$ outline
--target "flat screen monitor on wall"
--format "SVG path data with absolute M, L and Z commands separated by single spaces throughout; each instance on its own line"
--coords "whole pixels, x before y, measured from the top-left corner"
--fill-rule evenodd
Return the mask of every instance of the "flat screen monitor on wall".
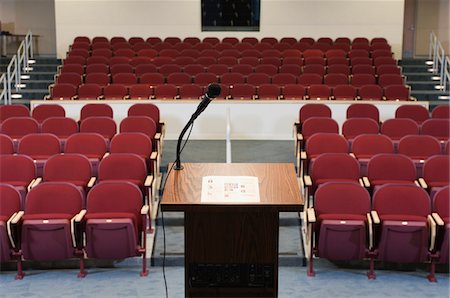
M 260 0 L 201 0 L 202 20 L 202 31 L 259 31 L 260 25 Z

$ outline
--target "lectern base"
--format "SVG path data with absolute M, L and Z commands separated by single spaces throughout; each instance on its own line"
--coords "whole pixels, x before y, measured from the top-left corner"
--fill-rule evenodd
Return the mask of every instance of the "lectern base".
M 193 208 L 185 213 L 185 289 L 186 297 L 276 297 L 278 280 L 278 230 L 279 224 L 278 209 L 269 207 L 243 207 L 222 205 L 220 206 L 204 206 Z

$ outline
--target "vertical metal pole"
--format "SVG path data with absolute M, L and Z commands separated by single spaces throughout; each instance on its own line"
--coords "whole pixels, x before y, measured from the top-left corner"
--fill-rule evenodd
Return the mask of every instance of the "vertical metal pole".
M 226 163 L 230 163 L 232 162 L 231 155 L 231 129 L 230 110 L 229 106 L 227 106 L 226 113 Z

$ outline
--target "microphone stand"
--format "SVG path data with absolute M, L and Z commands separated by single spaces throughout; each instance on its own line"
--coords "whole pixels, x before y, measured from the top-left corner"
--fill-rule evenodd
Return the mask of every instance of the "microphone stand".
M 183 168 L 180 157 L 181 153 L 181 143 L 184 136 L 186 132 L 189 128 L 193 124 L 195 120 L 204 110 L 211 100 L 207 97 L 206 98 L 206 102 L 202 101 L 197 108 L 197 110 L 193 113 L 191 117 L 181 132 L 177 142 L 176 155 L 176 159 L 174 169 L 177 170 L 182 170 Z

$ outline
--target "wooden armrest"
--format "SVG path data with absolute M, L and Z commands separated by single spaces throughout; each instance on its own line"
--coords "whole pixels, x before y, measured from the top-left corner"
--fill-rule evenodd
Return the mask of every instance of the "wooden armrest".
M 421 187 L 425 189 L 429 188 L 428 187 L 428 186 L 424 179 L 423 178 L 419 178 L 418 181 Z
M 102 158 L 102 159 L 110 155 L 110 152 L 105 152 L 105 153 Z
M 432 216 L 435 222 L 438 226 L 444 226 L 445 223 L 444 222 L 438 213 L 432 213 Z
M 370 251 L 373 247 L 374 242 L 373 233 L 373 225 L 372 218 L 370 213 L 367 213 L 368 228 L 369 238 L 369 249 Z
M 12 233 L 11 224 L 11 223 L 17 215 L 18 213 L 16 212 L 11 215 L 12 216 L 8 219 L 7 224 L 7 229 L 8 237 L 10 241 L 12 247 L 15 248 L 17 248 L 16 247 Z
M 356 158 L 355 154 L 354 153 L 350 153 L 348 154 L 354 158 Z
M 381 222 L 379 217 L 377 211 L 373 210 L 372 209 L 371 214 L 373 221 L 374 224 L 380 224 L 380 222 Z
M 297 133 L 297 139 L 298 141 L 302 141 L 303 139 L 303 135 L 301 133 Z
M 306 176 L 303 176 L 304 185 L 308 187 L 311 186 L 312 186 L 312 180 L 310 176 L 308 175 L 304 175 Z
M 89 188 L 92 188 L 94 185 L 96 181 L 96 177 L 92 176 L 94 177 L 91 177 L 87 185 Z
M 307 211 L 307 222 L 311 223 L 315 223 L 316 222 L 316 218 L 314 208 L 308 208 Z
M 86 209 L 82 209 L 74 218 L 74 220 L 77 224 L 78 223 L 82 221 L 84 217 L 87 212 L 87 210 Z
M 153 151 L 150 156 L 151 161 L 152 160 L 156 160 L 158 155 L 159 154 L 155 151 Z
M 160 140 L 161 138 L 161 133 L 156 133 L 154 138 L 156 139 L 154 140 Z
M 436 223 L 431 215 L 428 215 L 427 218 L 428 223 L 430 232 L 430 238 L 429 249 L 430 251 L 434 251 L 435 246 L 436 242 Z
M 307 158 L 307 153 L 305 151 L 301 151 L 300 154 L 300 159 L 302 160 L 306 160 Z
M 27 191 L 30 191 L 32 188 L 36 180 L 37 179 L 33 179 L 28 185 L 27 187 Z
M 19 211 L 13 219 L 12 217 L 11 224 L 17 224 L 22 218 L 24 214 L 24 211 Z
M 368 177 L 364 176 L 365 177 L 362 177 L 363 184 L 364 184 L 363 186 L 367 188 L 369 188 L 371 185 L 369 180 Z
M 78 100 L 79 99 L 78 95 L 75 95 L 71 97 L 71 100 Z
M 42 182 L 43 178 L 41 177 L 37 177 L 39 178 L 36 178 L 34 182 L 31 186 L 31 188 L 34 188 L 35 187 Z
M 149 210 L 149 205 L 144 205 L 141 209 L 141 215 L 147 215 Z
M 150 187 L 152 185 L 153 181 L 153 175 L 148 175 L 145 180 L 144 185 L 146 187 Z
M 284 96 L 282 95 L 280 95 L 276 98 L 279 100 L 284 100 Z
M 76 233 L 75 228 L 75 223 L 77 223 L 81 222 L 81 220 L 86 212 L 86 210 L 84 209 L 82 210 L 72 218 L 70 222 L 72 224 L 70 225 L 72 242 L 73 247 L 77 247 L 77 241 L 75 233 Z M 78 221 L 76 220 L 79 219 Z

